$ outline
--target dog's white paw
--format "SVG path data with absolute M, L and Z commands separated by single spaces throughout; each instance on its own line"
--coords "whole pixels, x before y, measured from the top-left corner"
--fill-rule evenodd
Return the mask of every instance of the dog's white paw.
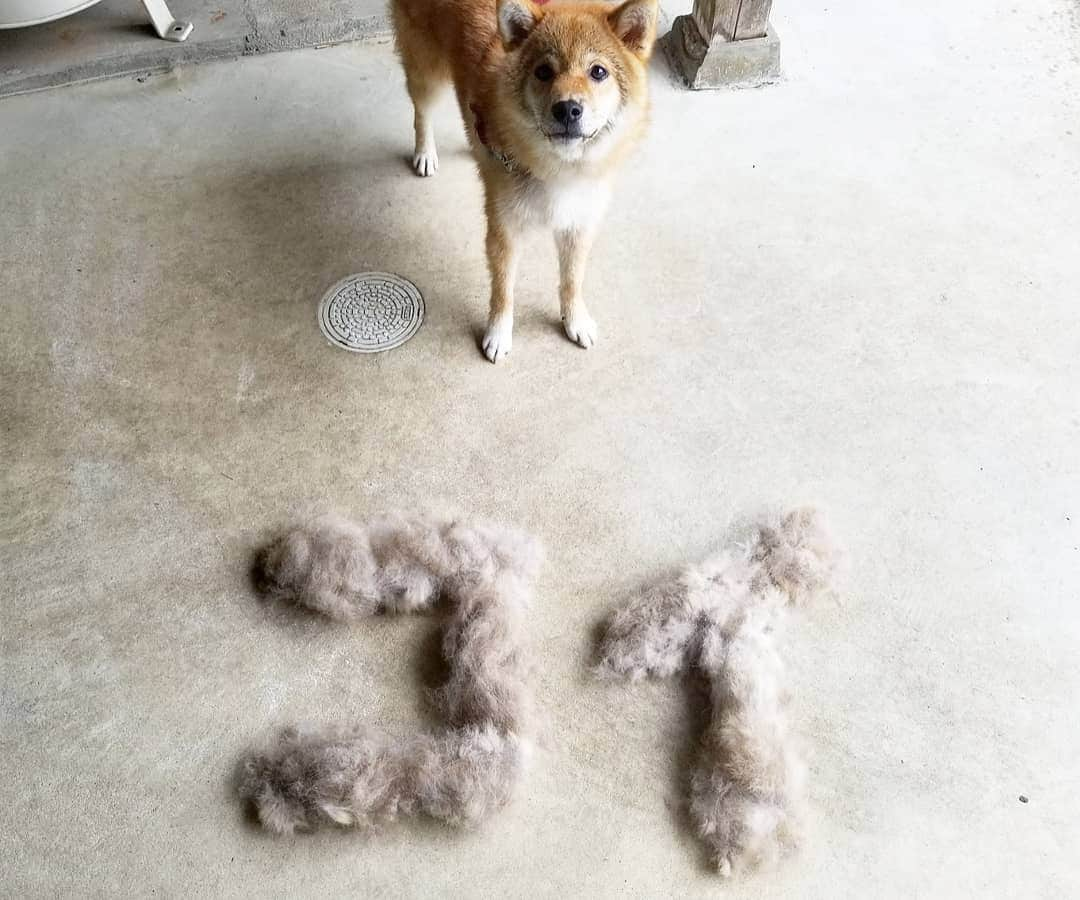
M 577 311 L 563 319 L 564 330 L 568 338 L 583 348 L 588 349 L 596 345 L 598 329 L 595 321 L 587 311 Z
M 429 177 L 434 175 L 438 171 L 439 165 L 439 161 L 437 151 L 433 148 L 426 150 L 418 151 L 414 154 L 413 161 L 413 167 L 417 175 L 424 177 Z
M 511 317 L 501 317 L 490 322 L 483 338 L 482 345 L 484 354 L 490 362 L 495 363 L 504 358 L 510 353 L 512 346 L 512 335 L 513 323 Z

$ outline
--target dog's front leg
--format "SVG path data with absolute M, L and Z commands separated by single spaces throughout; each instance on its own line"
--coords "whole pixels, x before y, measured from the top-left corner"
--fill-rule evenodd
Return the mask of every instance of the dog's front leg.
M 520 229 L 500 215 L 496 204 L 489 202 L 487 212 L 488 229 L 486 243 L 488 261 L 491 279 L 491 294 L 488 324 L 482 343 L 483 351 L 488 360 L 494 363 L 508 355 L 512 348 L 514 285 L 519 254 Z
M 597 342 L 597 326 L 587 309 L 581 295 L 585 266 L 594 236 L 594 230 L 586 228 L 568 230 L 556 230 L 555 236 L 560 268 L 560 310 L 564 329 L 569 339 L 585 349 L 592 347 Z

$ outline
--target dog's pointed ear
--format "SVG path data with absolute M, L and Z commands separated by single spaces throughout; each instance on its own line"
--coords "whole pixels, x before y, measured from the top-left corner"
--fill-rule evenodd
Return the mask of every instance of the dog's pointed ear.
M 627 0 L 608 15 L 608 22 L 616 35 L 630 51 L 642 58 L 647 58 L 651 51 L 655 40 L 658 9 L 657 0 Z
M 534 5 L 528 0 L 498 0 L 497 9 L 498 29 L 504 45 L 507 49 L 512 49 L 523 43 L 539 20 L 539 15 Z

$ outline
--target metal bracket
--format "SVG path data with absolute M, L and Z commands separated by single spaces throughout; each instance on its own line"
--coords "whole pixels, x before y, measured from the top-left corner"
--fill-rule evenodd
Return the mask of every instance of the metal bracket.
M 184 42 L 193 30 L 193 23 L 174 20 L 165 0 L 141 0 L 151 20 L 159 38 L 174 42 Z

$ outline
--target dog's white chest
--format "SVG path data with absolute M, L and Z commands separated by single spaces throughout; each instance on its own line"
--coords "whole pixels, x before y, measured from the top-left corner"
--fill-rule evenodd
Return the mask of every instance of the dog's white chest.
M 608 183 L 594 179 L 568 177 L 547 182 L 531 180 L 521 188 L 515 200 L 516 211 L 527 224 L 550 227 L 557 231 L 588 230 L 594 228 L 603 215 L 609 200 L 610 190 Z

